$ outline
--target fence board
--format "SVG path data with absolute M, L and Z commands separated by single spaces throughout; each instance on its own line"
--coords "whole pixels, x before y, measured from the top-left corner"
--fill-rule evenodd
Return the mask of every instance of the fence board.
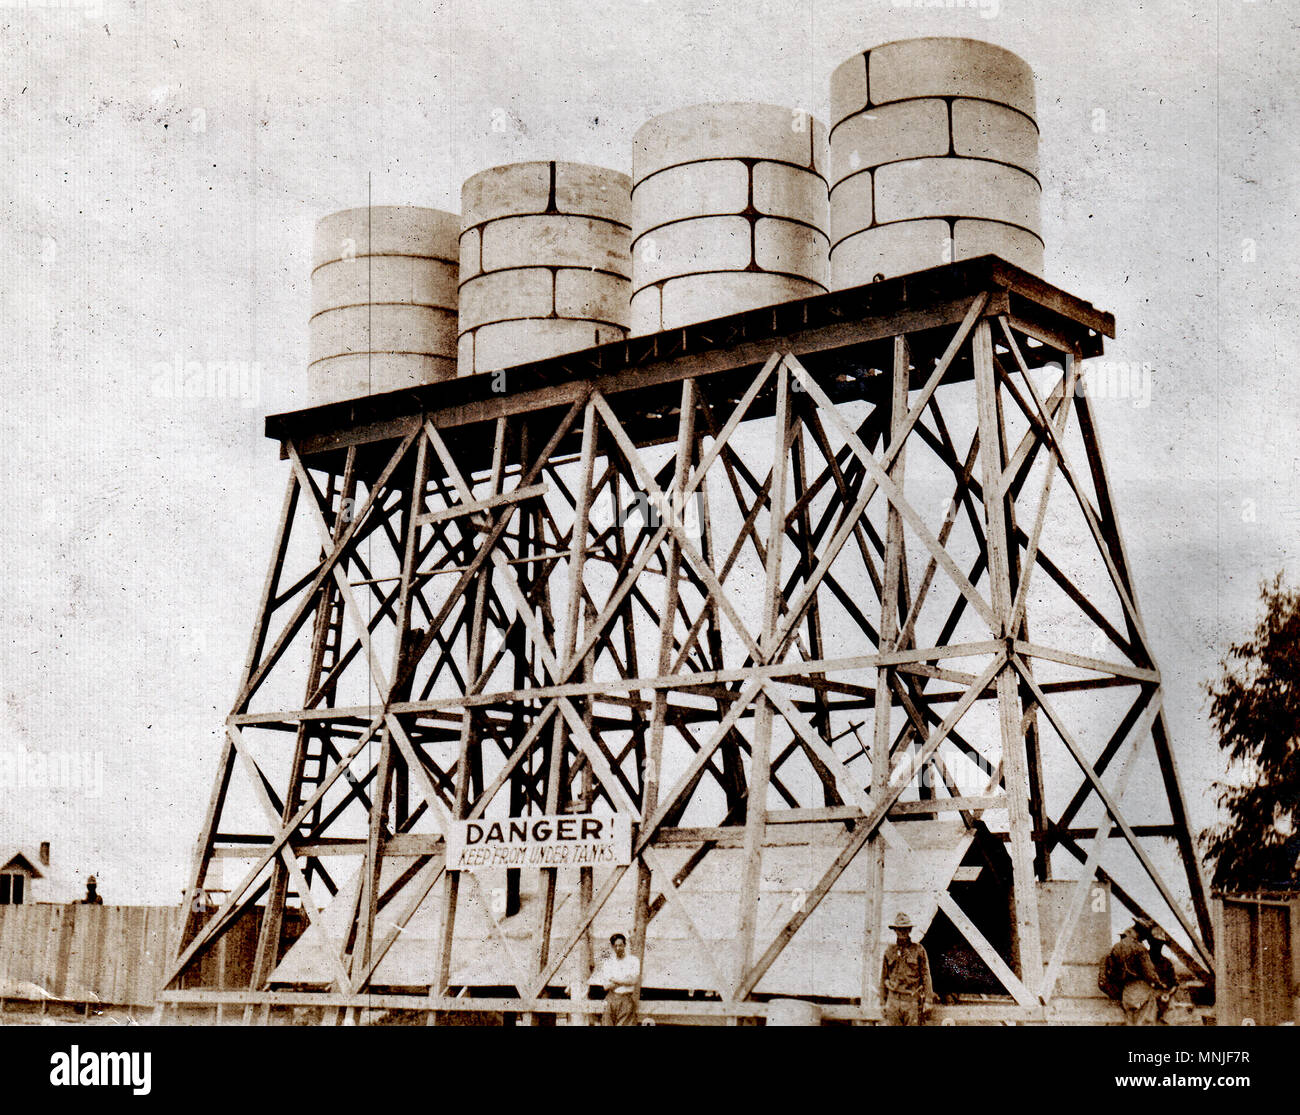
M 1295 911 L 1300 908 L 1300 899 L 1279 899 L 1224 895 L 1220 901 L 1220 932 L 1216 986 L 1217 1017 L 1220 1025 L 1236 1025 L 1248 1018 L 1259 1025 L 1276 1025 L 1300 1020 L 1300 986 L 1296 985 L 1295 954 L 1298 943 L 1292 937 L 1292 928 L 1296 921 Z
M 46 995 L 58 999 L 128 1006 L 151 1006 L 169 959 L 169 948 L 180 926 L 179 908 L 35 904 L 0 907 L 0 997 L 35 1000 Z

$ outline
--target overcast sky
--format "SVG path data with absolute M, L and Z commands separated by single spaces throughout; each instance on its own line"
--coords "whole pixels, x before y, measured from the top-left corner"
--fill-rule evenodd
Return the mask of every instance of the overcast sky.
M 1143 610 L 1165 680 L 1167 705 L 1196 823 L 1212 818 L 1209 782 L 1221 773 L 1199 686 L 1254 617 L 1258 584 L 1300 554 L 1300 406 L 1291 365 L 1297 345 L 1297 15 L 1281 0 L 1133 3 L 1000 0 L 967 5 L 679 0 L 551 0 L 547 2 L 350 0 L 168 4 L 147 0 L 0 0 L 0 104 L 3 381 L 0 444 L 10 498 L 0 523 L 3 563 L 0 745 L 12 755 L 68 754 L 102 764 L 102 785 L 0 788 L 0 843 L 49 841 L 68 878 L 96 872 L 108 902 L 174 902 L 205 806 L 260 587 L 287 470 L 261 432 L 263 414 L 305 405 L 310 236 L 317 217 L 372 200 L 458 209 L 460 181 L 484 167 L 524 159 L 570 159 L 630 170 L 631 133 L 647 116 L 704 100 L 763 100 L 826 113 L 830 70 L 852 53 L 892 39 L 937 33 L 987 39 L 1021 54 L 1037 72 L 1048 279 L 1116 315 L 1119 331 L 1108 358 L 1150 366 L 1150 396 L 1096 402 Z M 258 365 L 244 398 L 169 398 L 160 366 L 195 360 Z

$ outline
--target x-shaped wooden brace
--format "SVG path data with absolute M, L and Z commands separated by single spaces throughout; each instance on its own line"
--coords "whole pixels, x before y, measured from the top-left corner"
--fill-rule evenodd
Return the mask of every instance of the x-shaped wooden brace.
M 1019 654 L 1014 654 L 1011 660 L 1013 667 L 1020 673 L 1057 734 L 1063 742 L 1102 802 L 1106 811 L 1120 829 L 1126 841 L 1165 902 L 1191 940 L 1194 947 L 1207 967 L 1213 967 L 1213 959 L 1201 944 L 1198 933 L 1182 910 L 1176 898 L 1150 859 L 1141 843 L 1122 814 L 1115 796 L 1105 787 L 1070 731 L 1034 680 L 1028 667 Z M 1160 702 L 1157 694 L 1153 716 L 1160 714 Z
M 1044 1003 L 1050 1002 L 1072 937 L 1087 899 L 1103 854 L 1109 840 L 1109 824 L 1103 816 L 1103 823 L 1099 825 L 1074 888 L 1045 972 L 1041 995 Z M 1146 705 L 1146 709 L 1130 734 L 1132 743 L 1116 774 L 1111 792 L 1117 807 L 1121 804 L 1145 735 L 1150 730 L 1159 709 L 1159 696 L 1157 691 L 1146 687 L 1137 699 Z
M 598 617 L 585 630 L 570 656 L 562 665 L 557 661 L 540 619 L 524 598 L 513 572 L 503 555 L 493 554 L 493 562 L 501 572 L 506 590 L 532 637 L 554 686 L 565 684 L 610 624 L 623 600 L 671 530 L 680 529 L 673 515 L 663 515 L 654 535 L 644 544 L 636 561 L 612 593 Z M 556 696 L 538 714 L 528 734 L 488 788 L 480 796 L 471 816 L 479 816 L 524 756 L 548 718 L 559 709 L 588 759 L 597 754 L 592 767 L 617 803 L 635 817 L 640 816 L 606 762 L 604 752 L 591 737 L 568 698 Z M 731 415 L 683 489 L 683 498 L 690 499 L 780 361 L 780 354 L 773 353 L 737 403 Z M 442 464 L 467 503 L 474 495 L 437 430 L 429 425 L 425 430 Z M 638 481 L 646 485 L 647 493 L 661 492 L 606 403 L 601 411 L 624 452 L 631 448 L 635 469 L 639 469 Z M 732 621 L 750 646 L 757 649 L 749 632 L 732 607 Z M 591 407 L 599 407 L 604 399 L 592 398 L 585 421 L 592 422 Z
M 421 796 L 434 816 L 438 830 L 444 834 L 449 831 L 451 819 L 403 725 L 391 709 L 392 689 L 371 645 L 366 621 L 351 591 L 351 586 L 341 568 L 336 564 L 334 571 L 345 606 L 358 628 L 373 679 L 378 690 L 386 695 L 383 715 L 384 722 L 407 762 L 409 771 L 415 776 Z M 516 971 L 518 990 L 522 991 L 525 984 L 524 969 L 486 901 L 479 880 L 471 872 L 471 878 L 485 913 Z M 291 444 L 288 449 L 291 462 L 302 480 L 306 469 Z M 317 530 L 325 534 L 329 529 L 319 506 L 314 507 Z M 469 490 L 457 471 L 455 475 L 463 493 Z M 442 454 L 446 448 L 439 437 L 433 444 Z M 503 560 L 498 550 L 492 557 Z M 513 572 L 507 564 L 506 568 L 513 577 Z M 518 592 L 517 581 L 513 587 Z
M 521 589 L 514 569 L 500 550 L 494 549 L 490 556 L 502 584 L 533 639 L 537 653 L 549 675 L 556 684 L 567 679 L 568 673 L 562 674 L 543 624 Z M 554 702 L 570 727 L 572 735 L 605 789 L 619 808 L 634 817 L 639 817 L 639 810 L 627 795 L 620 780 L 615 775 L 605 752 L 593 739 L 569 699 L 560 696 Z M 445 470 L 465 503 L 473 503 L 475 499 L 472 488 L 461 472 L 445 442 L 432 423 L 426 423 L 425 432 Z

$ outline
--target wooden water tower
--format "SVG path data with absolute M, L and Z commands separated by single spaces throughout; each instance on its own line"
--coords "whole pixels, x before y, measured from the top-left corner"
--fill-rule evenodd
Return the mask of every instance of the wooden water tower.
M 631 174 L 544 161 L 491 169 L 466 182 L 460 216 L 422 209 L 350 210 L 320 222 L 313 285 L 313 382 L 328 404 L 267 419 L 290 470 L 281 523 L 191 880 L 200 897 L 219 859 L 239 881 L 215 911 L 194 899 L 164 999 L 262 1008 L 419 1009 L 433 1018 L 583 1019 L 600 1010 L 591 975 L 606 938 L 621 930 L 642 962 L 641 1011 L 660 1020 L 878 1019 L 878 967 L 889 920 L 902 911 L 923 933 L 948 1019 L 1099 1022 L 1118 1009 L 1097 992 L 1096 967 L 1116 927 L 1112 904 L 1164 926 L 1186 971 L 1211 983 L 1212 926 L 1165 720 L 1160 683 L 1117 519 L 1086 362 L 1114 335 L 1113 317 L 1044 281 L 1035 78 L 1027 62 L 990 42 L 928 37 L 884 44 L 848 58 L 830 77 L 830 128 L 799 111 L 763 104 L 698 105 L 657 116 L 635 133 Z M 259 922 L 248 989 L 221 993 L 174 987 L 233 924 Z M 286 910 L 311 922 L 290 945 Z
M 529 1018 L 595 1013 L 586 982 L 607 933 L 624 928 L 644 963 L 642 1011 L 665 1018 L 754 1018 L 775 998 L 817 1001 L 822 1017 L 873 1020 L 882 925 L 900 907 L 980 969 L 981 995 L 942 1008 L 952 1018 L 1049 1019 L 1099 884 L 1131 913 L 1165 926 L 1185 967 L 1209 979 L 1213 933 L 1162 708 L 1161 684 L 1140 615 L 1083 370 L 1113 332 L 1112 316 L 995 257 L 983 257 L 520 366 L 268 418 L 290 474 L 253 636 L 193 866 L 192 895 L 220 857 L 230 894 L 217 910 L 194 902 L 164 1001 L 277 1006 L 484 1011 Z M 566 815 L 625 817 L 632 827 L 631 863 L 448 871 L 446 835 L 459 820 Z M 247 992 L 177 990 L 184 972 L 251 909 L 262 926 Z M 286 909 L 300 910 L 312 925 L 290 949 L 283 932 Z M 1133 775 L 1155 773 L 1126 799 L 1143 814 L 1132 822 L 1121 803 Z

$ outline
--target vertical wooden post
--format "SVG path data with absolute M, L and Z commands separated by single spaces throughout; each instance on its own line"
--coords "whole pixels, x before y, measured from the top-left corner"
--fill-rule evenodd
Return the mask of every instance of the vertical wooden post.
M 537 676 L 535 652 L 529 650 L 523 626 L 517 624 L 513 636 L 513 687 L 517 690 L 533 683 Z M 510 816 L 518 816 L 531 811 L 533 796 L 530 754 L 515 769 L 510 780 Z M 518 555 L 521 559 L 533 556 L 538 534 L 535 527 L 538 516 L 530 509 L 520 509 L 518 521 Z M 513 916 L 521 909 L 521 868 L 508 868 L 506 872 L 506 916 Z M 532 424 L 526 415 L 518 423 L 518 457 L 521 470 L 525 468 L 533 453 Z M 517 742 L 525 736 L 527 729 L 523 704 L 512 702 L 512 738 Z M 531 592 L 535 566 L 525 563 L 520 570 L 521 587 L 527 597 Z
M 872 837 L 866 850 L 868 872 L 861 1005 L 865 1011 L 877 1002 L 880 990 L 876 985 L 882 947 L 881 927 L 886 913 L 883 909 L 886 845 L 878 831 Z M 900 513 L 891 504 L 887 517 L 879 635 L 879 648 L 882 653 L 894 650 L 899 634 L 899 596 L 902 580 L 903 526 Z M 871 795 L 874 801 L 882 794 L 890 779 L 892 734 L 893 668 L 879 667 L 876 678 L 873 733 Z M 889 405 L 890 441 L 899 434 L 907 416 L 910 384 L 910 352 L 906 336 L 895 336 L 893 346 L 892 377 Z M 903 491 L 905 450 L 899 449 L 889 469 L 890 479 Z
M 1029 786 L 1019 687 L 1016 672 L 1008 661 L 996 677 L 1004 782 L 1008 806 L 1014 896 L 1014 917 L 1020 978 L 1033 993 L 1039 992 L 1043 976 Z M 1011 581 L 1004 488 L 1005 440 L 999 417 L 991 332 L 988 319 L 981 319 L 974 328 L 971 342 L 978 415 L 987 554 L 992 608 L 1002 626 L 994 635 L 1009 641 L 1013 633 L 1006 628 L 1014 595 Z
M 368 970 L 372 951 L 390 786 L 394 765 L 394 750 L 389 729 L 385 726 L 381 738 L 378 771 L 371 795 L 366 857 L 363 867 L 362 885 L 358 894 L 358 938 L 351 962 L 352 991 L 359 991 L 358 975 Z M 405 514 L 402 563 L 395 616 L 395 640 L 388 692 L 382 696 L 386 707 L 394 700 L 394 691 L 400 682 L 407 655 L 408 631 L 418 549 L 419 519 L 424 510 L 428 473 L 428 437 L 418 437 L 417 453 L 408 506 Z
M 460 871 L 448 869 L 444 872 L 442 896 L 441 926 L 442 932 L 438 955 L 436 984 L 430 991 L 431 996 L 441 997 L 447 994 L 450 981 L 455 922 L 458 902 Z M 468 815 L 471 778 L 469 772 L 471 751 L 479 746 L 474 706 L 467 706 L 462 711 L 456 775 L 455 817 L 462 820 Z M 473 612 L 470 630 L 466 680 L 472 685 L 476 683 L 483 664 L 487 606 L 487 570 L 490 566 L 484 565 L 484 571 L 473 581 Z M 504 469 L 508 419 L 499 418 L 495 427 L 493 455 L 489 491 L 489 497 L 500 493 Z
M 272 864 L 266 905 L 256 947 L 251 983 L 251 988 L 258 989 L 264 986 L 277 962 L 288 890 L 289 873 L 282 859 L 277 856 Z M 332 577 L 322 584 L 314 623 L 309 667 L 304 700 L 310 700 L 320 681 L 326 646 L 336 603 L 336 585 Z M 304 723 L 296 729 L 294 754 L 290 766 L 289 787 L 284 799 L 283 821 L 287 822 L 297 809 L 303 778 L 303 772 L 312 732 L 328 732 L 327 726 L 314 726 Z M 348 447 L 340 487 L 340 512 L 333 525 L 333 537 L 336 543 L 348 527 L 342 510 L 355 495 L 356 447 Z M 253 1006 L 245 1007 L 245 1022 L 251 1021 Z M 335 479 L 333 473 L 330 478 L 330 493 Z M 332 693 L 323 699 L 332 704 Z
M 575 999 L 585 1002 L 589 993 L 590 978 L 594 968 L 594 954 L 592 933 L 589 924 L 581 937 L 579 956 L 579 979 L 572 992 Z M 580 917 L 585 921 L 593 899 L 594 873 L 593 868 L 585 866 L 579 869 L 579 893 Z M 585 763 L 580 774 L 582 799 L 585 809 L 590 807 L 594 789 L 594 780 L 590 763 Z M 594 649 L 588 652 L 584 662 L 583 681 L 589 681 L 594 677 L 595 653 Z M 583 719 L 588 732 L 592 731 L 594 720 L 593 703 L 589 698 L 585 703 Z M 571 1017 L 574 1024 L 584 1026 L 591 1025 L 591 1016 L 584 1011 L 580 1011 Z M 590 623 L 593 617 L 591 613 L 591 602 L 587 601 L 584 607 L 584 624 Z
M 755 705 L 755 730 L 751 745 L 751 759 L 745 815 L 743 874 L 740 896 L 740 922 L 735 949 L 735 987 L 738 991 L 753 961 L 758 904 L 762 877 L 762 853 L 766 830 L 766 802 L 770 780 L 770 764 L 774 708 L 766 693 L 760 692 Z M 786 517 L 787 458 L 791 428 L 789 370 L 783 360 L 777 368 L 777 392 L 774 421 L 775 431 L 769 526 L 766 548 L 765 589 L 761 650 L 771 652 L 782 600 L 781 569 Z
M 684 516 L 683 498 L 694 458 L 696 401 L 694 381 L 687 379 L 682 384 L 675 471 L 668 507 L 659 508 L 659 514 L 677 516 L 679 523 Z M 664 598 L 661 610 L 656 674 L 661 676 L 670 672 L 673 656 L 673 634 L 678 603 L 681 568 L 681 547 L 676 535 L 670 533 L 666 569 Z M 650 733 L 643 770 L 642 817 L 649 818 L 657 807 L 663 741 L 668 701 L 667 691 L 657 687 L 652 694 Z M 630 944 L 633 954 L 644 961 L 652 876 L 649 866 L 643 857 L 637 861 L 637 882 L 633 927 Z
M 589 401 L 585 408 L 581 441 L 579 473 L 574 493 L 577 502 L 570 537 L 568 596 L 561 639 L 555 658 L 561 667 L 566 666 L 576 649 L 579 623 L 582 615 L 585 558 L 588 544 L 589 523 L 592 495 L 591 491 L 597 442 L 597 419 L 595 405 Z M 555 715 L 553 724 L 551 750 L 548 764 L 544 812 L 554 814 L 560 809 L 560 790 L 564 775 L 564 756 L 567 738 L 567 726 L 563 716 Z M 538 929 L 537 970 L 543 972 L 548 961 L 558 874 L 558 868 L 543 868 L 541 872 L 543 885 L 542 906 Z

